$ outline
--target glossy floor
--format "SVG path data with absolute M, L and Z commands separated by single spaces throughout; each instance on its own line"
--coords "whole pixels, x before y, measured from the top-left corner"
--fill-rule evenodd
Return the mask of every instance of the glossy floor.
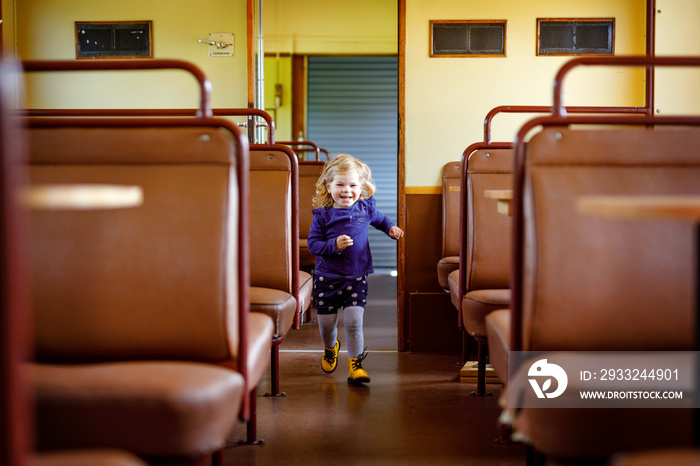
M 483 397 L 470 396 L 476 385 L 459 382 L 458 355 L 397 353 L 395 279 L 385 275 L 374 275 L 370 283 L 370 297 L 365 316 L 365 338 L 369 353 L 364 365 L 373 380 L 365 386 L 357 387 L 347 385 L 346 353 L 342 350 L 337 370 L 331 374 L 322 373 L 320 366 L 322 345 L 316 322 L 305 323 L 300 330 L 293 330 L 281 347 L 281 388 L 288 396 L 279 398 L 263 397 L 269 389 L 269 379 L 264 380 L 258 392 L 258 436 L 266 442 L 261 446 L 233 445 L 226 450 L 225 465 L 321 465 L 328 466 L 361 465 L 525 465 L 525 451 L 523 445 L 495 443 L 499 433 L 497 426 L 499 385 L 486 386 L 493 396 Z M 339 335 L 344 348 L 344 329 L 341 324 Z

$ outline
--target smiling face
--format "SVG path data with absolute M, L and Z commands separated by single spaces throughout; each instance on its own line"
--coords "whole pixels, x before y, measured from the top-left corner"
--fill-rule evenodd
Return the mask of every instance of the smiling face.
M 327 189 L 331 195 L 334 201 L 333 208 L 345 208 L 350 207 L 359 200 L 362 192 L 362 181 L 359 175 L 356 171 L 351 171 L 347 173 L 335 175 L 332 181 L 327 184 Z

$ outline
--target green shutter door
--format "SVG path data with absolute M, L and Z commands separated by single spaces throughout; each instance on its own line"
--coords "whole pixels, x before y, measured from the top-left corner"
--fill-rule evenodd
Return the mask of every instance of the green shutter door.
M 347 153 L 357 157 L 370 166 L 377 188 L 375 196 L 379 209 L 397 222 L 397 57 L 315 57 L 311 56 L 308 61 L 308 122 L 307 139 L 328 150 L 332 154 Z M 396 270 L 396 242 L 370 226 L 370 243 L 375 269 Z

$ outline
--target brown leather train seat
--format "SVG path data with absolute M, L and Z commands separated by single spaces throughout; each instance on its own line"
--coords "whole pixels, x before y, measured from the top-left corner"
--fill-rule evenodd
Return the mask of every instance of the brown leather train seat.
M 31 249 L 36 363 L 29 368 L 36 395 L 37 444 L 40 449 L 110 447 L 123 449 L 144 457 L 194 458 L 219 451 L 240 414 L 246 420 L 250 415 L 248 396 L 258 384 L 249 375 L 265 371 L 273 326 L 268 316 L 248 314 L 242 243 L 241 222 L 245 222 L 239 170 L 245 170 L 246 146 L 238 141 L 236 129 L 218 125 L 178 127 L 171 122 L 164 126 L 143 121 L 131 127 L 97 119 L 86 125 L 64 121 L 30 129 L 29 175 L 32 184 L 101 184 L 138 186 L 143 192 L 142 205 L 120 209 L 31 210 Z
M 477 341 L 479 349 L 478 363 L 477 394 L 485 394 L 486 343 L 487 339 L 485 317 L 492 311 L 509 307 L 511 294 L 509 289 L 510 279 L 511 217 L 498 213 L 495 200 L 485 196 L 485 190 L 512 189 L 513 150 L 489 148 L 477 150 L 468 155 L 462 170 L 466 192 L 461 194 L 464 202 L 460 238 L 462 245 L 460 268 L 448 274 L 448 282 L 452 303 L 458 310 L 464 331 Z
M 564 351 L 693 351 L 695 347 L 693 277 L 695 273 L 693 223 L 669 219 L 624 219 L 606 218 L 580 212 L 576 205 L 583 195 L 700 195 L 700 131 L 696 128 L 601 128 L 570 129 L 547 128 L 532 137 L 524 154 L 521 231 L 513 232 L 522 238 L 517 253 L 523 264 L 513 273 L 522 288 L 513 304 L 511 328 L 512 350 L 557 352 Z M 515 413 L 514 428 L 537 452 L 552 458 L 587 460 L 607 458 L 616 452 L 690 445 L 692 409 L 566 409 L 524 408 Z M 489 325 L 503 326 L 490 317 Z M 640 364 L 646 357 L 640 353 Z
M 700 464 L 700 449 L 696 448 L 682 448 L 641 451 L 633 453 L 620 453 L 615 455 L 610 462 L 610 466 L 650 466 L 663 465 L 686 466 L 692 466 Z
M 437 271 L 438 281 L 443 290 L 449 293 L 448 275 L 459 268 L 459 243 L 460 221 L 461 162 L 449 162 L 443 167 L 442 180 L 442 205 L 443 209 L 442 246 L 442 257 L 437 265 Z
M 40 454 L 35 454 L 29 457 L 27 464 L 30 466 L 147 466 L 147 463 L 143 461 L 136 456 L 127 452 L 119 450 L 97 449 L 88 449 L 90 450 L 68 451 L 62 451 Z
M 323 169 L 325 162 L 317 161 L 299 161 L 299 227 L 300 267 L 304 270 L 308 271 L 314 269 L 316 262 L 316 256 L 314 256 L 308 251 L 307 240 L 313 217 L 312 210 L 312 200 L 315 195 L 315 185 Z
M 253 145 L 251 149 L 249 202 L 251 234 L 250 244 L 251 256 L 251 286 L 250 293 L 251 311 L 269 315 L 274 321 L 274 335 L 271 360 L 272 384 L 271 395 L 280 395 L 279 384 L 279 346 L 293 326 L 299 327 L 302 315 L 311 305 L 312 279 L 309 273 L 299 270 L 298 207 L 298 192 L 297 157 L 287 146 L 273 145 Z

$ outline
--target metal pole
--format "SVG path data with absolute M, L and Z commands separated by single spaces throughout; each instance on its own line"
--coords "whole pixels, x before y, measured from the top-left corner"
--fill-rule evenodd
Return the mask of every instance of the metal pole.
M 263 0 L 257 0 L 256 12 L 257 14 L 257 40 L 256 73 L 257 77 L 256 88 L 256 96 L 255 103 L 257 109 L 264 110 L 265 108 L 264 93 L 264 54 L 263 31 L 263 12 L 262 8 L 263 4 Z M 249 132 L 254 132 L 257 141 L 264 141 L 264 129 L 253 125 L 253 128 L 249 128 Z
M 646 54 L 649 58 L 655 56 L 655 34 L 656 0 L 647 0 L 646 25 Z M 650 66 L 646 68 L 646 100 L 645 105 L 647 109 L 647 114 L 651 116 L 654 112 L 655 101 L 654 100 L 654 94 L 655 68 Z

